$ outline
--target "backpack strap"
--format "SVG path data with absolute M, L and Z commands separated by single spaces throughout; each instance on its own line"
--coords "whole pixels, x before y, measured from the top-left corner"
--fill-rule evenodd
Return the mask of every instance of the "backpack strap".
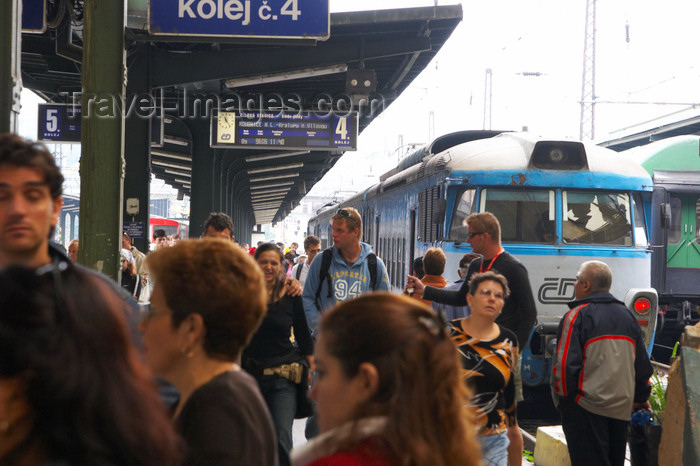
M 377 258 L 374 253 L 370 253 L 367 257 L 368 263 L 368 267 L 370 275 L 370 287 L 372 291 L 375 291 L 377 287 Z
M 296 280 L 300 280 L 300 278 L 304 264 L 305 263 L 299 263 L 299 268 L 298 266 L 295 275 Z
M 315 296 L 317 304 L 320 296 L 324 280 L 328 281 L 327 282 L 328 288 L 328 297 L 331 298 L 332 296 L 332 281 L 329 272 L 330 267 L 332 259 L 332 247 L 324 250 L 322 254 L 322 258 L 320 271 L 319 276 L 319 284 Z M 320 310 L 320 304 L 319 307 Z

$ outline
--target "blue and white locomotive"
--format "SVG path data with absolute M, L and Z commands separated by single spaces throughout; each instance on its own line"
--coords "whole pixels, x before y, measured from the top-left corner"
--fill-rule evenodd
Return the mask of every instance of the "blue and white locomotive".
M 331 242 L 330 219 L 339 207 L 353 206 L 363 215 L 363 238 L 385 262 L 392 286 L 397 290 L 403 289 L 414 258 L 420 256 L 431 246 L 441 247 L 447 256 L 445 275 L 448 281 L 456 280 L 459 259 L 472 248 L 466 243 L 467 229 L 465 219 L 471 213 L 489 211 L 500 220 L 503 247 L 527 267 L 538 312 L 538 326 L 531 343 L 523 352 L 523 383 L 533 386 L 547 383 L 549 374 L 548 354 L 552 336 L 561 317 L 568 309 L 566 303 L 573 299 L 575 278 L 581 262 L 594 259 L 606 262 L 613 271 L 612 293 L 627 302 L 645 332 L 646 341 L 651 349 L 657 313 L 656 294 L 650 287 L 651 258 L 644 207 L 652 193 L 652 181 L 648 173 L 636 162 L 611 150 L 574 141 L 537 138 L 527 133 L 484 131 L 463 131 L 443 136 L 409 155 L 378 184 L 338 205 L 321 210 L 309 223 L 309 233 L 320 237 L 324 248 Z

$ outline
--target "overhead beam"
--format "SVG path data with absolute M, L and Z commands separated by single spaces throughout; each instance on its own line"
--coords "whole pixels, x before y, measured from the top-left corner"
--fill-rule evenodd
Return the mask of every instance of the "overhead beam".
M 161 87 L 187 84 L 195 82 L 236 78 L 266 73 L 278 73 L 286 70 L 307 67 L 317 67 L 346 64 L 352 62 L 422 52 L 431 50 L 431 42 L 429 38 L 414 37 L 366 43 L 362 52 L 356 42 L 346 42 L 334 44 L 324 44 L 315 48 L 311 54 L 308 49 L 299 49 L 297 54 L 294 49 L 280 47 L 268 50 L 263 53 L 259 50 L 240 50 L 212 52 L 178 53 L 163 51 L 154 48 L 152 67 L 153 87 Z

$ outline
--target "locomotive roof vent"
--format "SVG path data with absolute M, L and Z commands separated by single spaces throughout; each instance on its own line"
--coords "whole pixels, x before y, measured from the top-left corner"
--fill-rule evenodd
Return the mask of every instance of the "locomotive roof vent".
M 535 144 L 530 161 L 529 168 L 555 170 L 576 170 L 587 169 L 588 165 L 585 148 L 581 142 L 569 141 L 540 141 Z

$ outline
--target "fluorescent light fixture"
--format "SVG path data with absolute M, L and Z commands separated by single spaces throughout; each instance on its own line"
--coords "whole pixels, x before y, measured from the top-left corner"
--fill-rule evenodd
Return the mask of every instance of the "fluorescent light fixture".
M 249 175 L 274 171 L 291 169 L 300 168 L 305 165 L 301 162 L 292 164 L 285 165 L 281 165 L 269 167 L 252 169 L 248 169 L 247 171 Z
M 190 177 L 191 179 L 191 174 L 183 169 L 184 170 L 180 171 L 169 169 L 165 169 L 164 172 L 169 174 L 181 176 Z
M 158 150 L 151 150 L 151 155 L 156 155 L 158 156 L 170 158 L 178 160 L 183 160 L 189 162 L 191 162 L 191 157 L 162 151 Z
M 280 188 L 262 191 L 258 191 L 251 193 L 251 198 L 258 197 L 273 195 L 287 195 L 290 189 L 289 187 L 285 188 Z
M 175 177 L 174 181 L 180 183 L 189 185 L 191 182 L 191 180 L 178 179 L 176 178 Z
M 282 199 L 261 199 L 263 200 L 259 200 L 253 201 L 251 202 L 253 206 L 267 205 L 270 206 L 274 205 L 278 206 L 282 204 Z
M 278 175 L 266 176 L 254 178 L 250 178 L 250 183 L 255 183 L 276 180 L 286 178 L 294 178 L 300 176 L 299 172 L 295 172 L 295 173 L 284 174 Z
M 166 143 L 182 146 L 188 146 L 190 142 L 187 139 L 169 136 L 167 136 L 162 140 Z
M 152 164 L 154 165 L 176 169 L 186 170 L 190 170 L 192 168 L 188 165 L 180 164 L 165 162 L 157 160 L 152 160 Z
M 264 201 L 276 201 L 281 202 L 286 196 L 287 195 L 283 195 L 281 196 L 269 196 L 256 198 L 252 198 L 251 201 L 253 203 Z
M 292 156 L 309 154 L 311 152 L 307 150 L 298 151 L 286 152 L 282 151 L 270 153 L 267 153 L 264 155 L 249 156 L 245 157 L 245 161 L 248 163 L 259 161 L 267 160 Z
M 283 198 L 287 196 L 288 192 L 287 190 L 287 192 L 279 193 L 267 193 L 261 192 L 253 194 L 249 197 L 253 200 L 261 199 L 278 198 Z
M 269 188 L 284 186 L 290 186 L 294 185 L 294 181 L 284 181 L 282 182 L 269 184 L 265 185 L 253 186 L 250 187 L 251 190 L 261 190 Z
M 322 67 L 308 68 L 277 73 L 273 73 L 229 79 L 224 82 L 227 88 L 236 88 L 259 84 L 263 84 L 283 81 L 342 73 L 346 72 L 348 68 L 346 64 L 341 64 Z

